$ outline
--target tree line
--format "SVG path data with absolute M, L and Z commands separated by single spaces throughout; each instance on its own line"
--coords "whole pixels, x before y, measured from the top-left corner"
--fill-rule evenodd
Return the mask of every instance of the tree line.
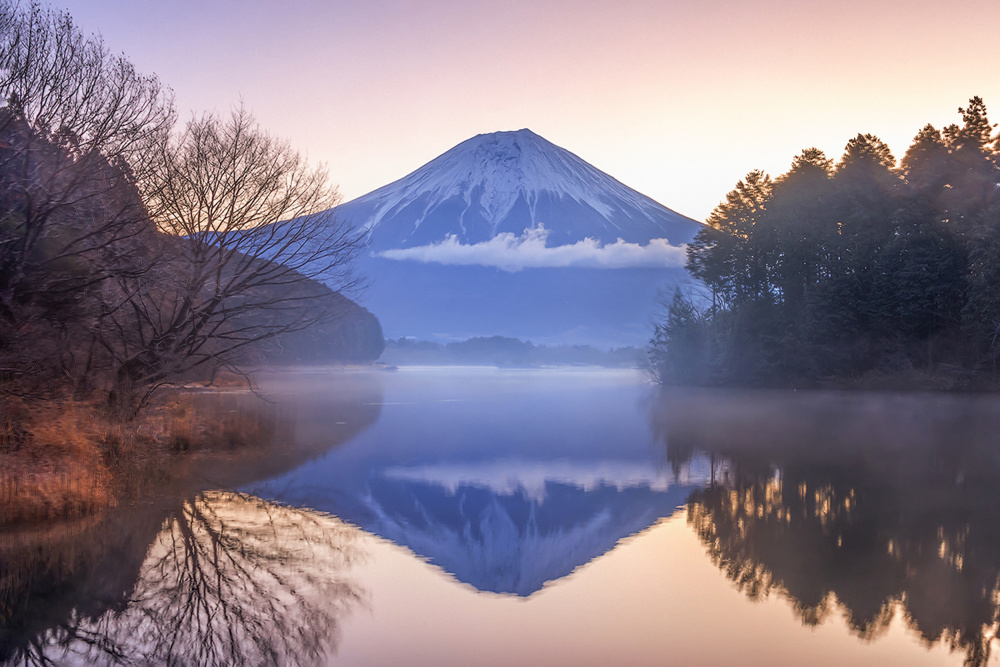
M 687 269 L 698 281 L 704 292 L 674 294 L 657 324 L 648 348 L 650 366 L 658 381 L 686 384 L 788 384 L 876 374 L 940 373 L 962 382 L 996 377 L 1000 350 L 1000 146 L 983 99 L 974 96 L 960 112 L 961 121 L 940 130 L 929 124 L 920 130 L 899 162 L 880 138 L 868 133 L 851 138 L 837 163 L 815 148 L 802 150 L 786 173 L 773 179 L 761 170 L 750 171 L 716 208 L 687 249 Z
M 239 371 L 269 340 L 339 317 L 348 301 L 324 285 L 346 290 L 357 284 L 350 265 L 362 242 L 354 230 L 323 213 L 339 201 L 324 169 L 311 167 L 293 148 L 262 130 L 247 111 L 237 106 L 229 115 L 206 114 L 178 124 L 171 91 L 154 76 L 139 74 L 127 59 L 110 51 L 99 37 L 81 34 L 69 14 L 40 5 L 0 0 L 0 245 L 0 391 L 38 397 L 105 395 L 116 411 L 129 416 L 164 382 L 225 369 Z

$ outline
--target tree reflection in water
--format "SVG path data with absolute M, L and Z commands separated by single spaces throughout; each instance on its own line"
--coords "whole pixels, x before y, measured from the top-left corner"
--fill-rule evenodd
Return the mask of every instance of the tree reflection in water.
M 676 464 L 699 450 L 713 457 L 713 484 L 690 497 L 686 515 L 716 564 L 752 600 L 775 593 L 788 598 L 804 625 L 817 625 L 839 610 L 857 636 L 871 640 L 886 630 L 897 612 L 929 645 L 940 641 L 965 654 L 966 665 L 986 665 L 1000 621 L 1000 414 L 1000 402 L 990 397 L 969 397 L 715 392 L 665 393 L 651 414 L 653 427 L 667 445 L 669 459 Z
M 249 495 L 211 491 L 167 510 L 161 529 L 148 546 L 132 585 L 100 593 L 75 582 L 52 585 L 51 579 L 82 577 L 89 573 L 72 571 L 81 561 L 77 553 L 62 562 L 70 571 L 50 572 L 48 562 L 31 576 L 3 577 L 4 615 L 0 658 L 12 664 L 51 664 L 81 660 L 91 663 L 227 665 L 262 664 L 313 664 L 336 647 L 340 620 L 365 599 L 365 592 L 345 575 L 365 555 L 355 542 L 359 531 L 332 518 L 306 511 L 275 505 Z M 27 611 L 24 601 L 40 594 L 37 574 L 49 579 L 40 586 L 51 598 L 41 601 L 63 611 L 60 619 L 24 620 L 17 613 Z M 114 542 L 92 542 L 70 546 L 68 550 L 90 550 L 91 571 L 105 571 Z M 87 531 L 89 541 L 113 536 Z M 111 532 L 119 533 L 121 528 L 108 526 Z
M 358 530 L 332 517 L 273 504 L 249 495 L 205 489 L 236 488 L 282 473 L 351 439 L 379 419 L 383 386 L 375 374 L 285 373 L 268 378 L 268 392 L 280 402 L 267 404 L 248 394 L 215 393 L 194 396 L 184 419 L 193 431 L 206 430 L 205 442 L 176 460 L 167 481 L 143 495 L 144 502 L 102 517 L 39 531 L 0 532 L 0 664 L 110 663 L 215 665 L 264 664 L 315 664 L 319 657 L 337 646 L 339 621 L 366 596 L 348 577 L 351 567 L 364 556 L 357 542 Z

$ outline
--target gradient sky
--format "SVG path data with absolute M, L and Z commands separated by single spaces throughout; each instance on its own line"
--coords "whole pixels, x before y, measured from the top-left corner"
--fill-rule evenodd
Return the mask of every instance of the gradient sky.
M 929 121 L 939 127 L 960 120 L 956 109 L 980 94 L 1000 121 L 1000 3 L 996 0 L 841 0 L 683 1 L 623 0 L 460 1 L 456 0 L 287 0 L 283 2 L 244 0 L 56 0 L 54 7 L 68 9 L 84 32 L 100 32 L 113 51 L 124 52 L 141 72 L 155 73 L 174 90 L 182 118 L 210 110 L 225 112 L 242 99 L 268 131 L 285 138 L 314 161 L 325 162 L 346 201 L 399 178 L 474 134 L 527 127 L 676 211 L 702 220 L 744 174 L 755 167 L 782 174 L 800 149 L 816 145 L 836 160 L 848 139 L 861 131 L 878 134 L 900 158 L 916 132 Z

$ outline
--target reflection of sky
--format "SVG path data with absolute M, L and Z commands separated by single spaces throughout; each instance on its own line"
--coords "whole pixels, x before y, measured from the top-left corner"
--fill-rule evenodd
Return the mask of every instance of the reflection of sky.
M 395 373 L 376 373 L 363 376 L 366 381 L 376 378 L 380 385 L 380 417 L 376 423 L 316 461 L 270 483 L 301 489 L 345 488 L 390 469 L 438 468 L 452 466 L 475 468 L 480 473 L 496 461 L 521 461 L 540 471 L 570 465 L 578 471 L 609 465 L 638 470 L 647 478 L 670 474 L 663 450 L 655 444 L 644 410 L 654 391 L 639 372 L 578 370 L 564 371 L 500 370 L 492 368 L 436 369 L 403 369 Z M 350 383 L 363 378 L 344 375 L 337 390 L 351 395 Z M 321 388 L 294 400 L 309 400 L 322 406 Z M 330 395 L 331 406 L 340 399 Z M 325 412 L 343 414 L 332 407 Z M 308 424 L 309 431 L 323 431 Z M 299 425 L 301 433 L 308 425 Z
M 702 219 L 746 172 L 757 167 L 781 174 L 801 149 L 815 145 L 837 159 L 849 137 L 871 131 L 887 141 L 898 158 L 922 125 L 957 122 L 956 107 L 978 93 L 990 104 L 1000 104 L 1000 50 L 993 48 L 1000 7 L 994 0 L 969 0 L 959 5 L 941 0 L 852 0 L 833 2 L 708 0 L 703 2 L 534 0 L 463 2 L 453 0 L 345 2 L 305 0 L 289 3 L 224 0 L 139 3 L 128 0 L 62 0 L 85 31 L 102 31 L 111 50 L 125 52 L 143 72 L 155 72 L 177 91 L 181 119 L 205 110 L 226 111 L 242 97 L 266 127 L 318 160 L 326 161 L 349 199 L 399 178 L 463 140 L 478 133 L 529 128 L 678 212 Z

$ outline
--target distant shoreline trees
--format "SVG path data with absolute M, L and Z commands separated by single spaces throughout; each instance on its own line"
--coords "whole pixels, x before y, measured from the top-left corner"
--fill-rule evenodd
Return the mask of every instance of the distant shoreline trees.
M 836 165 L 815 147 L 803 150 L 786 173 L 773 180 L 760 170 L 748 173 L 716 208 L 689 247 L 687 269 L 705 286 L 706 296 L 675 295 L 647 348 L 651 368 L 659 381 L 675 383 L 780 385 L 883 373 L 947 370 L 960 378 L 996 376 L 1000 354 L 1000 150 L 982 98 L 974 97 L 960 112 L 963 121 L 940 130 L 928 125 L 921 129 L 898 165 L 887 144 L 869 133 L 851 138 Z

